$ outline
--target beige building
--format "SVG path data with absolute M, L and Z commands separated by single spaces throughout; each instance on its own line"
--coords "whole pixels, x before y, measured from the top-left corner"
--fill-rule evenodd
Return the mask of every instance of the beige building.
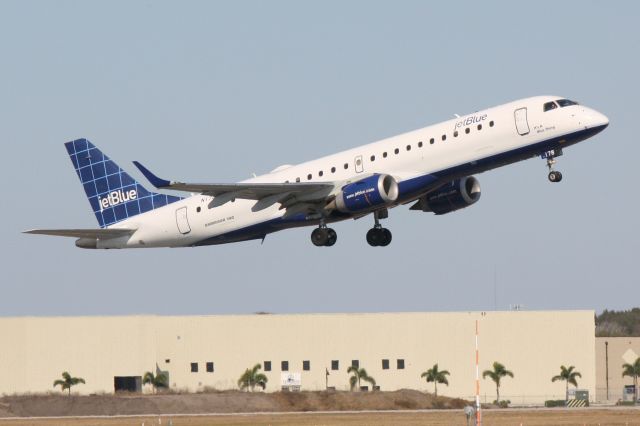
M 596 399 L 599 401 L 608 401 L 615 402 L 619 400 L 625 400 L 623 393 L 624 387 L 633 385 L 633 379 L 627 376 L 623 378 L 622 373 L 623 370 L 622 365 L 626 363 L 633 364 L 640 355 L 640 337 L 597 337 L 596 342 Z M 632 398 L 632 395 L 627 394 L 625 398 Z
M 205 388 L 234 389 L 238 378 L 245 369 L 259 362 L 268 378 L 267 391 L 279 391 L 282 385 L 300 386 L 301 390 L 348 389 L 347 367 L 356 362 L 373 376 L 381 390 L 408 388 L 433 391 L 433 384 L 420 379 L 420 374 L 435 364 L 450 371 L 449 386 L 439 385 L 439 394 L 472 399 L 475 391 L 475 323 L 479 324 L 480 370 L 489 369 L 494 361 L 502 362 L 516 377 L 503 379 L 500 396 L 517 404 L 540 403 L 547 399 L 564 399 L 564 383 L 551 383 L 551 377 L 559 372 L 559 365 L 574 365 L 582 374 L 580 388 L 589 390 L 592 399 L 596 390 L 596 362 L 593 311 L 510 311 L 499 312 L 328 314 L 270 315 L 73 317 L 39 317 L 0 318 L 0 339 L 3 343 L 0 353 L 0 394 L 53 391 L 52 384 L 64 370 L 87 381 L 72 390 L 80 393 L 113 392 L 116 387 L 137 389 L 144 371 L 167 370 L 172 388 L 194 391 Z M 495 385 L 489 379 L 481 380 L 481 399 L 488 402 L 495 400 Z

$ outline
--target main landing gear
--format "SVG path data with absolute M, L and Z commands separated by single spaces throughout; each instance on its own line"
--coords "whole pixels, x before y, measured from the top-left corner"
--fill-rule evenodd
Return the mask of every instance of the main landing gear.
M 384 247 L 389 245 L 392 239 L 392 233 L 387 229 L 382 227 L 379 222 L 380 218 L 388 218 L 388 212 L 386 209 L 384 210 L 374 212 L 374 219 L 375 223 L 373 228 L 368 231 L 366 235 L 366 240 L 370 246 L 380 246 Z
M 318 229 L 317 227 L 311 234 L 311 239 L 312 243 L 316 246 L 332 246 L 336 243 L 337 239 L 337 233 L 331 228 L 327 228 L 325 223 L 322 220 Z
M 562 173 L 558 171 L 553 171 L 553 167 L 556 162 L 555 157 L 562 155 L 562 150 L 552 150 L 543 154 L 543 158 L 546 158 L 547 166 L 549 170 L 548 177 L 549 181 L 555 183 L 562 181 Z

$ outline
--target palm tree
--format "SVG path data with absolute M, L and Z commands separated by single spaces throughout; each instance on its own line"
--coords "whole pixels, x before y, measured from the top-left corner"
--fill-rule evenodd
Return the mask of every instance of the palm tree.
M 353 391 L 356 386 L 360 389 L 361 380 L 370 383 L 374 388 L 376 384 L 375 379 L 367 374 L 366 370 L 363 368 L 359 368 L 353 365 L 347 369 L 347 373 L 353 373 L 353 376 L 350 376 L 349 380 L 350 384 L 350 389 Z
M 513 378 L 514 374 L 510 371 L 506 369 L 504 365 L 496 361 L 493 364 L 493 370 L 485 370 L 483 373 L 483 379 L 489 376 L 496 384 L 497 399 L 496 401 L 499 405 L 500 401 L 499 394 L 500 383 L 502 378 L 508 376 Z
M 245 371 L 238 380 L 238 385 L 241 390 L 243 390 L 250 388 L 252 392 L 257 384 L 259 386 L 264 390 L 266 388 L 266 384 L 268 380 L 266 376 L 258 371 L 262 368 L 260 364 L 256 364 L 253 368 L 244 370 Z
M 62 391 L 68 390 L 70 397 L 71 387 L 80 383 L 85 384 L 85 380 L 82 378 L 71 377 L 71 375 L 66 371 L 62 373 L 63 380 L 58 379 L 54 381 L 53 386 L 54 388 L 59 385 Z
M 638 379 L 640 376 L 640 357 L 638 357 L 633 364 L 625 363 L 621 366 L 623 367 L 622 377 L 628 376 L 633 378 L 633 382 L 635 391 L 634 400 L 635 404 L 638 400 Z
M 557 380 L 565 381 L 566 385 L 565 400 L 568 401 L 568 385 L 571 384 L 576 387 L 578 386 L 576 378 L 579 377 L 581 378 L 581 373 L 577 371 L 574 371 L 575 366 L 569 366 L 568 368 L 561 364 L 561 373 L 558 375 L 552 377 L 552 382 L 559 381 Z
M 158 388 L 168 388 L 168 378 L 166 372 L 159 372 L 155 375 L 150 371 L 146 371 L 143 377 L 143 384 L 151 384 L 153 388 L 155 394 Z
M 437 383 L 441 383 L 447 385 L 449 384 L 446 376 L 451 374 L 446 370 L 439 371 L 437 362 L 431 369 L 429 369 L 421 374 L 421 378 L 426 378 L 426 382 L 434 382 L 435 390 L 434 394 L 437 398 Z

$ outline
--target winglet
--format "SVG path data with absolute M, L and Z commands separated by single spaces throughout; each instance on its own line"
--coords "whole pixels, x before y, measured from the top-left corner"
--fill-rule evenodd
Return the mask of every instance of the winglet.
M 158 188 L 162 188 L 171 186 L 171 182 L 167 180 L 162 179 L 155 175 L 140 163 L 137 161 L 133 161 L 133 163 L 142 173 L 154 187 Z

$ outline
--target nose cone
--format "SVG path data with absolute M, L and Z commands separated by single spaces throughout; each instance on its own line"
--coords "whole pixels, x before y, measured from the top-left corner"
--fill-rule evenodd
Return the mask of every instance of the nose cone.
M 601 113 L 597 112 L 597 116 L 596 120 L 597 120 L 600 126 L 602 126 L 603 129 L 607 127 L 609 124 L 609 120 L 607 116 Z
M 599 130 L 603 130 L 609 125 L 609 121 L 608 117 L 601 113 L 595 110 L 591 109 L 586 109 L 586 116 L 588 123 L 588 127 L 593 128 L 598 128 Z

